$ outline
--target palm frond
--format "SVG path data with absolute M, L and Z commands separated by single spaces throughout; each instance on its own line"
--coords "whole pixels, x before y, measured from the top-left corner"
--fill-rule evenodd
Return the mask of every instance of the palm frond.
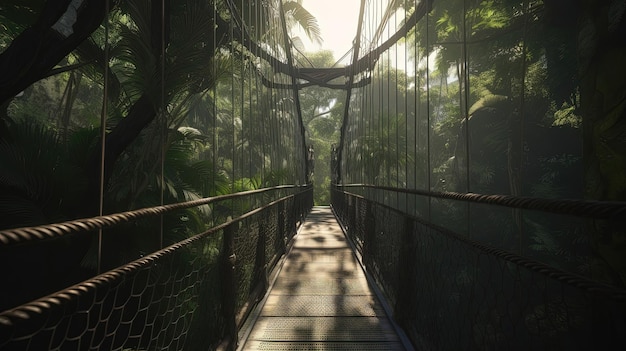
M 286 15 L 289 15 L 304 31 L 311 40 L 320 45 L 323 41 L 321 34 L 321 30 L 317 22 L 317 19 L 297 1 L 288 1 L 283 4 L 283 9 Z
M 58 134 L 42 125 L 31 122 L 22 122 L 10 125 L 8 138 L 0 140 L 0 190 L 4 195 L 3 200 L 0 204 L 0 216 L 8 219 L 2 221 L 3 226 L 21 226 L 41 224 L 73 216 L 68 211 L 71 207 L 84 192 L 86 180 L 78 159 L 72 158 L 61 143 Z

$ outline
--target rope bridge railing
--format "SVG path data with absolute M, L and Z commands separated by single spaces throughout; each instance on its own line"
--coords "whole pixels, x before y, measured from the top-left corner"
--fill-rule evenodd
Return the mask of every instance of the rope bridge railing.
M 395 307 L 396 314 L 417 349 L 433 350 L 566 349 L 619 349 L 624 347 L 626 266 L 625 231 L 624 227 L 626 176 L 624 134 L 624 97 L 626 74 L 612 52 L 622 52 L 626 17 L 613 5 L 572 4 L 566 8 L 545 0 L 491 1 L 383 0 L 362 2 L 347 90 L 340 141 L 331 156 L 334 208 L 368 268 Z
M 136 220 L 149 216 L 159 215 L 173 211 L 215 204 L 224 201 L 235 199 L 239 200 L 246 197 L 253 198 L 253 196 L 270 193 L 274 192 L 280 194 L 281 191 L 297 189 L 298 186 L 283 185 L 263 189 L 246 191 L 206 198 L 185 202 L 140 209 L 114 214 L 45 225 L 30 227 L 0 230 L 0 250 L 13 245 L 31 243 L 38 240 L 51 239 L 78 232 L 86 232 L 101 229 L 109 228 L 119 224 Z M 236 208 L 241 206 L 234 206 L 227 216 L 238 216 Z M 247 204 L 247 207 L 255 207 L 259 200 L 264 200 L 262 198 Z
M 51 234 L 63 229 L 66 234 L 110 226 L 120 219 L 126 220 L 144 217 L 156 217 L 159 213 L 177 208 L 249 198 L 253 195 L 292 189 L 292 194 L 280 196 L 275 200 L 240 214 L 208 230 L 122 266 L 50 295 L 0 313 L 0 347 L 4 350 L 122 350 L 133 349 L 190 350 L 216 348 L 233 349 L 237 343 L 237 333 L 254 304 L 264 295 L 269 275 L 286 249 L 297 228 L 312 206 L 312 187 L 278 187 L 162 207 L 151 208 L 65 224 L 43 226 L 17 231 L 22 245 L 34 240 L 42 240 Z M 9 249 L 17 242 L 2 240 L 1 250 Z M 14 230 L 0 232 L 0 238 L 13 237 Z
M 172 1 L 111 1 L 89 0 L 77 2 L 46 2 L 45 7 L 32 4 L 3 4 L 0 40 L 0 106 L 0 172 L 0 350 L 184 350 L 233 349 L 237 343 L 237 330 L 266 286 L 267 277 L 312 204 L 310 157 L 300 109 L 286 15 L 280 0 Z
M 626 216 L 626 203 L 621 201 L 590 201 L 571 199 L 550 199 L 527 197 L 519 197 L 508 195 L 486 195 L 482 194 L 428 191 L 417 189 L 406 189 L 384 186 L 380 186 L 364 184 L 348 184 L 340 186 L 344 188 L 367 189 L 379 190 L 404 194 L 423 196 L 441 199 L 448 199 L 469 202 L 479 204 L 486 204 L 519 209 L 530 210 L 581 217 L 618 220 Z
M 395 317 L 411 339 L 416 349 L 450 350 L 459 349 L 477 350 L 492 349 L 613 349 L 626 343 L 626 338 L 622 332 L 625 325 L 626 289 L 580 275 L 465 236 L 431 222 L 426 218 L 415 216 L 368 198 L 336 187 L 333 191 L 333 208 L 347 234 L 357 249 L 366 268 L 384 292 L 394 310 Z M 619 204 L 604 204 L 604 212 L 622 212 L 625 205 Z M 408 194 L 411 190 L 369 188 Z M 507 201 L 492 201 L 493 206 L 502 206 Z M 586 206 L 592 205 L 581 201 L 577 205 Z M 531 206 L 540 211 L 541 205 Z M 364 186 L 352 185 L 356 189 Z

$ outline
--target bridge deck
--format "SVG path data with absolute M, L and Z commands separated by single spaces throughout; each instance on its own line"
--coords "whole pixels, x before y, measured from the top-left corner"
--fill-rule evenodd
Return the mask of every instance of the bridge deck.
M 363 271 L 348 244 L 337 222 L 329 208 L 315 207 L 302 227 L 270 292 L 242 349 L 247 350 L 405 350 L 402 343 L 378 299 L 370 287 Z

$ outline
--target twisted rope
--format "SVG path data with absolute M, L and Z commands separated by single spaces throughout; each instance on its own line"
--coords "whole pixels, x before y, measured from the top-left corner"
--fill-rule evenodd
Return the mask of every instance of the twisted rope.
M 589 218 L 604 219 L 623 219 L 626 215 L 626 202 L 620 201 L 598 201 L 567 199 L 551 199 L 492 194 L 492 195 L 471 193 L 441 192 L 412 189 L 406 189 L 383 186 L 379 186 L 364 184 L 337 185 L 346 188 L 357 187 L 391 191 L 408 194 L 418 195 L 444 199 L 448 199 L 515 208 L 538 211 Z
M 284 189 L 288 189 L 307 188 L 307 186 L 295 185 L 285 185 L 230 194 L 211 197 L 179 203 L 145 208 L 113 214 L 69 221 L 59 223 L 36 226 L 10 229 L 0 231 L 0 248 L 20 244 L 31 241 L 49 239 L 58 237 L 72 233 L 84 231 L 89 231 L 111 227 L 118 224 L 150 216 L 154 216 L 177 210 L 200 206 L 235 198 L 272 191 Z
M 404 213 L 394 208 L 378 202 L 368 199 L 363 196 L 345 191 L 340 191 L 346 195 L 358 198 L 394 212 L 432 229 L 450 238 L 460 241 L 485 253 L 499 258 L 525 268 L 533 272 L 538 273 L 567 285 L 580 289 L 592 294 L 599 294 L 619 302 L 626 302 L 626 289 L 621 288 L 597 281 L 553 267 L 547 264 L 518 255 L 465 237 L 448 229 L 429 222 L 421 218 Z
M 235 224 L 260 213 L 264 210 L 287 200 L 313 190 L 309 187 L 295 194 L 288 195 L 267 204 L 262 207 L 250 211 L 236 218 L 232 219 L 186 239 L 115 269 L 106 272 L 70 287 L 34 301 L 0 313 L 0 326 L 11 326 L 22 320 L 29 319 L 32 314 L 40 314 L 42 310 L 47 310 L 55 306 L 59 307 L 77 300 L 87 292 L 95 291 L 103 286 L 112 284 L 137 271 L 142 268 L 149 266 L 166 256 L 171 255 L 183 248 L 208 236 L 212 235 L 229 226 Z M 248 191 L 242 193 L 260 193 L 274 188 Z M 212 200 L 216 198 L 209 198 L 178 204 L 179 205 L 206 200 Z M 290 188 L 299 186 L 280 186 L 275 188 Z M 235 196 L 225 195 L 230 198 Z M 162 212 L 153 212 L 157 214 Z

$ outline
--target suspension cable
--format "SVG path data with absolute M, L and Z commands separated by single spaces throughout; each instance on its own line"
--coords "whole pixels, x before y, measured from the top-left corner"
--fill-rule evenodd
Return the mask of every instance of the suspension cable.
M 338 178 L 337 183 L 341 183 L 343 178 L 342 167 L 342 160 L 344 148 L 344 141 L 346 137 L 347 128 L 349 121 L 350 102 L 352 90 L 352 84 L 354 80 L 354 76 L 356 73 L 356 64 L 358 60 L 360 48 L 365 4 L 365 0 L 361 0 L 359 14 L 357 31 L 353 46 L 353 57 L 352 64 L 350 68 L 350 73 L 348 77 L 348 81 L 346 95 L 346 102 L 344 108 L 343 118 L 340 135 L 340 140 L 338 150 L 337 162 L 338 166 Z
M 299 97 L 299 92 L 296 79 L 293 56 L 291 49 L 292 45 L 288 34 L 282 0 L 278 0 L 281 24 L 284 40 L 284 45 L 288 62 L 293 90 L 294 99 L 296 107 L 297 121 L 299 124 L 302 141 L 302 154 L 304 161 L 304 170 L 305 178 L 309 171 L 308 161 L 306 162 L 307 157 L 306 150 L 305 130 L 301 110 L 301 105 Z
M 165 91 L 166 80 L 165 71 L 165 54 L 166 50 L 165 25 L 165 0 L 161 0 L 161 23 L 160 54 L 161 85 L 160 94 L 160 117 L 162 125 L 158 127 L 160 128 L 161 149 L 160 174 L 161 189 L 160 190 L 160 200 L 159 205 L 164 206 L 165 178 L 165 165 L 168 131 L 168 125 L 166 112 Z M 159 248 L 164 248 L 164 217 L 162 213 L 160 216 L 159 237 Z
M 106 126 L 108 110 L 109 67 L 110 54 L 109 35 L 109 22 L 110 2 L 105 0 L 105 11 L 106 15 L 104 21 L 104 80 L 103 101 L 100 124 L 100 137 L 101 141 L 100 154 L 100 165 L 99 200 L 99 217 L 103 216 L 104 210 L 105 159 L 106 153 Z M 97 255 L 97 272 L 101 274 L 102 262 L 102 251 L 103 235 L 102 228 L 99 228 L 98 232 Z

